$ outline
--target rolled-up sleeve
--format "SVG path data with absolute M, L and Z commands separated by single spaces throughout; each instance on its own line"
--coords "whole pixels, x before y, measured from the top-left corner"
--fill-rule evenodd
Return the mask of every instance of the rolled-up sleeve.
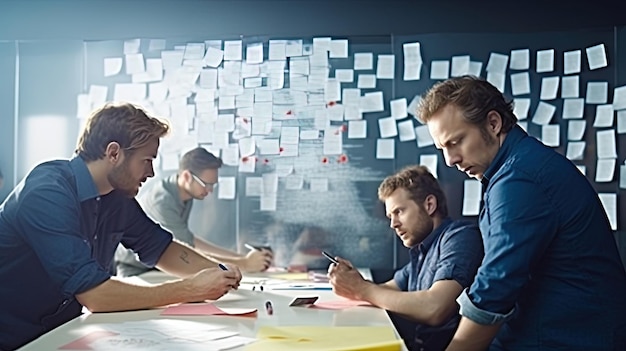
M 410 272 L 410 262 L 402 268 L 395 272 L 394 277 L 394 279 L 393 277 L 395 283 L 401 291 L 407 291 L 408 289 L 408 284 Z
M 137 253 L 141 262 L 150 267 L 154 267 L 167 247 L 168 247 L 172 240 L 172 235 L 150 219 L 141 208 L 135 199 L 132 199 L 128 205 L 127 228 L 121 241 L 124 246 L 131 249 Z
M 516 309 L 514 308 L 505 314 L 492 312 L 481 309 L 473 303 L 468 295 L 468 289 L 465 289 L 456 300 L 460 307 L 459 313 L 463 316 L 479 324 L 486 325 L 491 325 L 498 324 L 510 320 L 514 316 Z
M 483 258 L 483 246 L 481 236 L 477 226 L 473 224 L 467 224 L 445 233 L 440 246 L 440 256 L 437 264 L 437 268 L 434 275 L 433 282 L 441 280 L 455 280 L 463 287 L 468 287 L 472 283 Z

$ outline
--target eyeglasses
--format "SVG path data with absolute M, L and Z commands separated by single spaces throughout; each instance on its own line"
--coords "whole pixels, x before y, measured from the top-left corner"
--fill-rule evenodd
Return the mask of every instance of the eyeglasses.
M 190 173 L 195 181 L 204 188 L 206 189 L 210 187 L 213 188 L 217 186 L 217 182 L 212 183 L 208 183 L 204 181 L 196 175 L 190 172 Z

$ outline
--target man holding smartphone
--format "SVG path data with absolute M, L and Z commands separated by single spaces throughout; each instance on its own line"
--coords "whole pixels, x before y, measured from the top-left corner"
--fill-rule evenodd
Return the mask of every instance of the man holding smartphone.
M 349 261 L 335 256 L 337 262 L 330 265 L 328 274 L 335 293 L 346 298 L 367 301 L 374 305 L 387 310 L 409 349 L 430 351 L 444 349 L 450 341 L 459 323 L 458 306 L 455 301 L 465 287 L 470 286 L 483 257 L 483 245 L 478 227 L 471 223 L 451 220 L 448 216 L 446 198 L 434 176 L 423 166 L 409 166 L 386 178 L 378 189 L 379 200 L 384 201 L 391 227 L 409 250 L 410 262 L 395 273 L 394 279 L 382 284 L 376 284 L 363 278 Z

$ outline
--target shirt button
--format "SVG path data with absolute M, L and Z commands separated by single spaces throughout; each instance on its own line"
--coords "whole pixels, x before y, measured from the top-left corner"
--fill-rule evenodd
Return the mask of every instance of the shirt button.
M 101 197 L 99 195 L 97 198 L 96 196 L 96 201 L 100 201 Z

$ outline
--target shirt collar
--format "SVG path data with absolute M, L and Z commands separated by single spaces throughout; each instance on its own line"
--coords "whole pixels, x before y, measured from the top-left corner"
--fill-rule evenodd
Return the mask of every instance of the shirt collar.
M 508 158 L 514 147 L 519 141 L 528 136 L 528 135 L 519 125 L 515 125 L 507 134 L 503 143 L 490 165 L 484 173 L 482 182 L 485 186 L 493 176 L 500 168 L 504 163 L 507 158 Z
M 440 225 L 431 232 L 420 244 L 416 245 L 413 249 L 418 249 L 425 253 L 428 251 L 434 242 L 445 230 L 453 221 L 449 218 L 445 218 Z
M 77 192 L 78 197 L 80 202 L 90 199 L 98 197 L 100 195 L 98 191 L 92 176 L 91 175 L 84 160 L 80 156 L 76 156 L 70 160 L 70 166 L 75 177 Z

